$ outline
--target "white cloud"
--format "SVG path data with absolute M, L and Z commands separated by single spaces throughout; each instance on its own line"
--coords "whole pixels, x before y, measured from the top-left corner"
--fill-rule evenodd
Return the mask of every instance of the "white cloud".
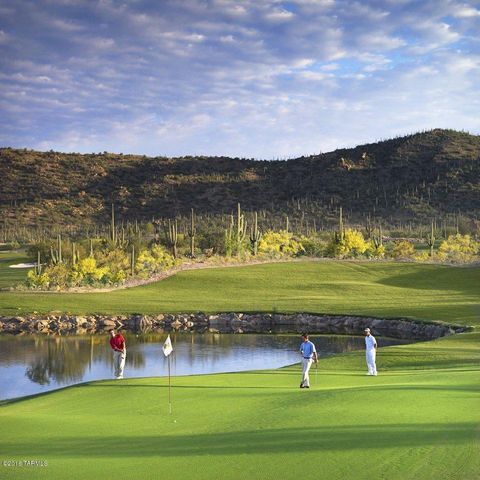
M 479 118 L 473 107 L 478 105 L 475 81 L 479 76 L 478 14 L 473 2 L 450 0 L 401 1 L 309 0 L 247 0 L 240 2 L 225 0 L 191 0 L 180 2 L 145 0 L 138 2 L 99 1 L 77 4 L 77 0 L 38 0 L 35 4 L 18 0 L 0 27 L 2 50 L 2 69 L 0 77 L 0 107 L 5 114 L 0 126 L 7 126 L 13 142 L 23 137 L 27 146 L 46 142 L 54 148 L 86 151 L 114 150 L 176 154 L 197 152 L 261 157 L 290 156 L 385 136 L 391 133 L 444 122 L 442 114 L 461 128 L 470 128 Z M 30 105 L 27 128 L 24 111 Z
M 276 22 L 282 22 L 291 20 L 294 16 L 294 14 L 290 11 L 288 11 L 284 9 L 274 9 L 266 13 L 265 18 L 271 21 Z
M 479 17 L 480 15 L 480 10 L 477 9 L 472 6 L 465 4 L 466 5 L 457 6 L 453 14 L 456 17 L 462 18 L 466 18 Z

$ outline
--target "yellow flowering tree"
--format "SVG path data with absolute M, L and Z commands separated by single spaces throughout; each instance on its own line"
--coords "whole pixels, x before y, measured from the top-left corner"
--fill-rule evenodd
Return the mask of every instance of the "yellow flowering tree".
M 141 250 L 138 256 L 135 266 L 136 271 L 140 273 L 142 277 L 150 274 L 157 273 L 175 265 L 175 260 L 172 255 L 168 253 L 166 249 L 161 245 L 155 244 L 150 250 L 146 249 Z
M 374 241 L 370 239 L 367 243 L 367 248 L 365 252 L 365 253 L 368 257 L 375 258 L 383 258 L 385 255 L 386 250 L 383 244 L 375 245 Z
M 456 234 L 448 237 L 448 239 L 443 241 L 439 247 L 438 252 L 438 256 L 440 260 L 445 261 L 464 263 L 478 259 L 478 255 L 480 251 L 480 243 L 478 242 L 469 235 Z
M 415 248 L 412 242 L 405 240 L 399 240 L 395 242 L 392 252 L 392 257 L 396 259 L 412 259 L 415 255 Z
M 296 256 L 304 252 L 304 248 L 301 242 L 297 241 L 292 234 L 284 230 L 279 232 L 271 230 L 268 230 L 263 234 L 258 246 L 258 253 L 261 254 L 273 257 L 292 256 Z
M 38 288 L 46 288 L 49 286 L 50 282 L 50 278 L 48 274 L 49 273 L 44 272 L 40 274 L 37 274 L 34 270 L 30 270 L 27 274 L 27 284 L 29 287 Z
M 72 271 L 72 276 L 77 283 L 91 284 L 98 283 L 102 283 L 108 282 L 109 269 L 107 266 L 99 267 L 97 265 L 97 260 L 93 257 L 89 257 L 82 259 L 73 266 Z
M 328 253 L 332 256 L 342 258 L 357 257 L 365 253 L 370 245 L 365 240 L 362 233 L 359 231 L 351 229 L 346 229 L 342 240 L 338 240 L 337 238 L 333 239 L 328 249 Z

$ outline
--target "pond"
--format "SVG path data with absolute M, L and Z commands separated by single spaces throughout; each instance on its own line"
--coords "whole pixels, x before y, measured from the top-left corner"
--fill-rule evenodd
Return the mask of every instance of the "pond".
M 43 392 L 65 386 L 87 381 L 113 378 L 113 363 L 108 334 L 96 335 L 51 336 L 33 335 L 24 336 L 0 335 L 0 400 Z M 301 340 L 299 335 L 235 334 L 218 334 L 179 333 L 171 335 L 174 351 L 171 358 L 171 375 L 203 374 L 277 368 L 295 363 L 300 361 L 298 350 Z M 166 333 L 154 333 L 142 334 L 126 333 L 127 353 L 124 377 L 167 376 L 167 361 L 162 352 L 162 345 L 166 338 Z M 332 354 L 364 348 L 364 338 L 352 336 L 311 335 L 311 339 L 315 344 L 320 356 L 327 356 Z M 377 338 L 380 347 L 410 342 L 396 339 Z

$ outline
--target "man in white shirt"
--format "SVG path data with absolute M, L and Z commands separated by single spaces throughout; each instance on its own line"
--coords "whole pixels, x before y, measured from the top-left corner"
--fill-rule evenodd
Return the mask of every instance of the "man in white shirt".
M 376 357 L 377 343 L 375 337 L 371 333 L 369 328 L 366 328 L 364 332 L 365 332 L 366 356 L 366 360 L 368 371 L 367 375 L 372 375 L 377 376 L 376 363 Z

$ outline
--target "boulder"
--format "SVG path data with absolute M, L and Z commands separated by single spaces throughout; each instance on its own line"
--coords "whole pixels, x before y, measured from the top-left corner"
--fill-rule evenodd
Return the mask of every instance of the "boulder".
M 105 328 L 106 327 L 111 329 L 115 327 L 116 327 L 116 321 L 112 319 L 106 318 L 104 319 L 102 319 L 98 322 L 100 326 Z
M 182 322 L 177 319 L 174 319 L 176 320 L 171 323 L 171 327 L 175 329 L 179 329 L 182 325 Z

